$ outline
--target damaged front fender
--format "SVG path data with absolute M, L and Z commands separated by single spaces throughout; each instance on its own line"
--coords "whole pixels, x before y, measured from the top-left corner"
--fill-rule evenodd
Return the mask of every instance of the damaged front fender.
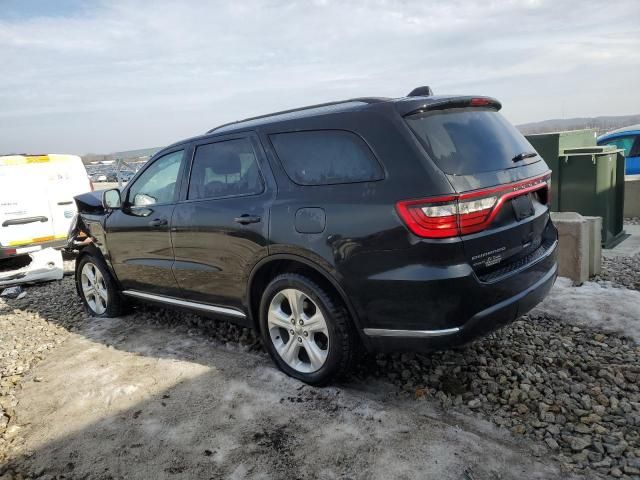
M 76 253 L 84 247 L 95 242 L 95 226 L 99 225 L 98 229 L 100 234 L 104 232 L 103 228 L 105 218 L 107 213 L 104 209 L 102 202 L 102 192 L 98 191 L 84 193 L 74 197 L 77 207 L 78 212 L 71 223 L 67 238 L 66 251 Z
M 88 192 L 74 198 L 77 206 L 78 213 L 72 222 L 68 235 L 67 242 L 65 249 L 68 253 L 71 253 L 79 257 L 88 254 L 103 260 L 116 282 L 118 281 L 112 265 L 107 247 L 106 228 L 106 222 L 111 211 L 104 209 L 102 201 L 102 192 Z
M 83 223 L 82 218 L 79 214 L 76 214 L 71 223 L 67 238 L 67 242 L 64 249 L 67 253 L 76 253 L 85 246 L 93 243 L 92 237 L 88 235 L 87 230 Z

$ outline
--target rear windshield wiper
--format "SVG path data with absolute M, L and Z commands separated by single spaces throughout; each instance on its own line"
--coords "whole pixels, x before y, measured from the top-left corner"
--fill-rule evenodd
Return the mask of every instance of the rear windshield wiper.
M 513 162 L 517 162 L 525 159 L 530 158 L 537 156 L 537 152 L 522 152 L 513 157 L 512 160 Z

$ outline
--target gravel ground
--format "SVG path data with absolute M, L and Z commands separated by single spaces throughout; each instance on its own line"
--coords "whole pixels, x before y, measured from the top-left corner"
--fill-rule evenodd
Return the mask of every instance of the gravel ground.
M 558 461 L 565 472 L 575 471 L 592 477 L 601 475 L 619 478 L 640 478 L 640 347 L 623 336 L 570 325 L 546 312 L 533 314 L 467 348 L 428 355 L 408 354 L 383 355 L 365 358 L 350 379 L 358 382 L 382 379 L 395 385 L 400 394 L 421 401 L 434 401 L 448 411 L 486 419 L 532 441 L 537 456 L 550 456 Z M 29 287 L 26 297 L 20 300 L 0 300 L 0 466 L 16 437 L 11 430 L 15 406 L 15 395 L 24 374 L 73 331 L 81 329 L 86 320 L 75 292 L 72 278 L 66 277 L 63 281 Z M 262 348 L 252 331 L 197 316 L 143 306 L 127 319 L 132 322 L 149 322 L 155 325 L 184 329 L 191 335 L 205 335 L 231 347 L 261 352 Z M 616 285 L 638 285 L 638 257 L 633 264 L 611 263 L 606 266 L 606 280 Z
M 552 454 L 565 471 L 589 470 L 615 477 L 627 476 L 640 478 L 640 348 L 626 338 L 564 324 L 562 319 L 544 315 L 524 319 L 462 350 L 442 352 L 430 355 L 409 354 L 382 356 L 361 365 L 360 374 L 386 377 L 404 391 L 411 392 L 418 398 L 435 398 L 443 407 L 475 412 L 501 426 L 540 442 L 540 455 Z
M 602 258 L 602 272 L 594 279 L 599 283 L 605 284 L 609 281 L 611 286 L 618 287 L 624 287 L 640 291 L 640 254 L 630 257 Z M 640 225 L 640 217 L 628 217 L 624 219 L 624 223 L 628 225 Z
M 602 270 L 601 274 L 595 278 L 598 283 L 610 282 L 613 287 L 624 287 L 640 291 L 640 254 L 637 255 L 629 257 L 621 257 L 611 258 L 603 257 Z
M 147 480 L 151 478 L 264 480 L 292 478 L 302 480 L 423 480 L 427 477 L 442 480 L 542 480 L 577 477 L 562 475 L 558 464 L 550 458 L 534 456 L 529 441 L 474 415 L 467 415 L 443 409 L 434 401 L 416 401 L 385 380 L 369 376 L 363 381 L 351 381 L 322 388 L 308 387 L 278 371 L 261 351 L 247 352 L 250 344 L 231 343 L 227 346 L 204 334 L 202 329 L 170 320 L 156 323 L 151 315 L 139 314 L 113 319 L 94 319 L 78 334 L 72 334 L 26 377 L 17 396 L 20 403 L 15 420 L 21 442 L 12 444 L 12 464 L 20 471 L 42 480 L 66 478 L 114 480 Z
M 45 358 L 46 354 L 64 341 L 71 331 L 76 330 L 84 316 L 71 278 L 67 277 L 62 281 L 53 282 L 27 287 L 27 296 L 20 300 L 7 300 L 0 297 L 0 465 L 6 453 L 7 439 L 4 432 L 8 429 L 11 434 L 11 422 L 16 404 L 15 395 L 22 379 L 34 365 Z M 65 268 L 71 268 L 71 262 L 67 262 Z M 55 318 L 55 322 L 50 321 Z

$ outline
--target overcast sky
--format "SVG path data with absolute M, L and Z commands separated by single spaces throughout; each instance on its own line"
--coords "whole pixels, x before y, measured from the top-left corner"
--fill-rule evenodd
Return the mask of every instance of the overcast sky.
M 430 85 L 435 92 L 494 95 L 504 103 L 503 113 L 515 124 L 552 118 L 640 113 L 640 1 L 537 0 L 498 2 L 433 1 L 429 0 L 325 1 L 239 0 L 226 2 L 180 1 L 0 0 L 0 152 L 107 152 L 164 145 L 203 132 L 220 123 L 292 107 L 358 96 L 403 96 L 417 85 Z

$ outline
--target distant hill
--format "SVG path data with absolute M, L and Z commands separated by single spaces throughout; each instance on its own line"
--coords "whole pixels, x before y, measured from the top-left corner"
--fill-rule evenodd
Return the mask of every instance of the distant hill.
M 120 159 L 128 160 L 141 159 L 146 159 L 159 151 L 162 147 L 150 148 L 110 153 L 108 154 L 93 154 L 93 153 L 82 155 L 82 159 L 85 164 L 89 164 L 93 162 L 108 161 Z
M 640 114 L 635 115 L 590 117 L 565 119 L 554 119 L 518 125 L 517 128 L 524 134 L 530 134 L 585 129 L 595 129 L 599 135 L 618 128 L 640 123 Z

